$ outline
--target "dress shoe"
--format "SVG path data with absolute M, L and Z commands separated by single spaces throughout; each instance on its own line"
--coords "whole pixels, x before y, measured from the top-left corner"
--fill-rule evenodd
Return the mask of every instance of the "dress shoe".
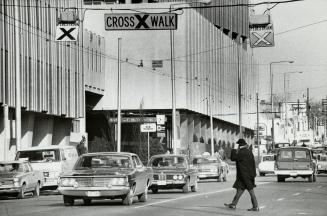
M 247 209 L 247 211 L 259 211 L 259 207 L 252 207 L 254 208 Z
M 236 205 L 235 205 L 231 203 L 229 204 L 225 203 L 224 205 L 229 208 L 232 209 L 236 209 Z

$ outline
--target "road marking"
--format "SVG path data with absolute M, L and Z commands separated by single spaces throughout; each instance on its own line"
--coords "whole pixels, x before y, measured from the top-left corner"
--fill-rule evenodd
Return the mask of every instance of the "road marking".
M 297 196 L 301 194 L 299 193 L 294 193 L 293 196 Z
M 309 188 L 307 189 L 305 190 L 307 191 L 311 191 L 313 189 Z
M 164 203 L 170 202 L 183 199 L 186 199 L 199 196 L 204 196 L 212 194 L 220 193 L 230 191 L 235 189 L 233 188 L 229 188 L 225 189 L 211 192 L 197 194 L 185 196 L 180 197 L 166 200 L 156 202 L 147 204 L 145 205 L 133 207 L 136 209 L 151 206 Z M 257 183 L 257 185 L 259 185 L 268 184 L 272 182 L 259 182 L 261 183 Z
M 277 201 L 281 201 L 285 199 L 286 198 L 281 198 L 277 199 Z
M 267 206 L 263 205 L 265 206 L 260 206 L 259 209 L 263 209 Z
M 317 188 L 321 188 L 323 186 L 319 185 L 321 186 L 317 186 Z
M 298 212 L 300 213 L 296 213 L 299 215 L 307 215 L 312 213 Z

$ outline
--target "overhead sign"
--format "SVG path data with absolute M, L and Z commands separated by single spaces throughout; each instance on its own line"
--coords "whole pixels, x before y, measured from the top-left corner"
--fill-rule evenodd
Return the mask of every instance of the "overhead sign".
M 273 29 L 265 29 L 254 28 L 250 29 L 250 45 L 252 48 L 263 47 L 273 47 L 274 45 L 274 33 Z
M 156 117 L 122 117 L 121 120 L 122 123 L 135 123 L 144 122 L 148 123 L 153 122 L 153 123 L 157 121 Z M 117 123 L 117 118 L 109 118 L 109 122 L 113 123 Z
M 141 124 L 140 128 L 141 130 L 141 132 L 156 132 L 156 124 L 154 123 L 144 123 L 146 124 Z
M 162 125 L 166 124 L 165 123 L 165 115 L 156 115 L 157 124 Z
M 121 14 L 115 13 L 104 14 L 105 30 L 109 31 L 114 30 L 177 30 L 177 14 L 173 13 L 135 13 L 137 14 L 129 13 L 125 13 Z
M 79 27 L 78 25 L 58 25 L 56 29 L 56 39 L 54 40 L 61 42 L 72 42 L 77 41 L 77 39 Z
M 166 130 L 165 126 L 159 125 L 157 125 L 157 130 L 158 132 L 165 131 Z

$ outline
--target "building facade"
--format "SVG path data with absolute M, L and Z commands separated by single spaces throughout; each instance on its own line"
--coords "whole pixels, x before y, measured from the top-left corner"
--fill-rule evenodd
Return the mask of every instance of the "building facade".
M 122 150 L 126 146 L 135 149 L 139 142 L 130 138 L 131 134 L 140 127 L 131 127 L 130 124 L 151 121 L 155 122 L 156 114 L 162 114 L 166 116 L 164 135 L 160 140 L 171 148 L 172 71 L 171 62 L 174 64 L 176 89 L 177 129 L 178 152 L 197 154 L 210 150 L 210 126 L 209 115 L 212 108 L 215 150 L 219 146 L 230 147 L 235 143 L 239 136 L 238 93 L 238 74 L 240 70 L 242 85 L 242 124 L 244 128 L 244 136 L 251 144 L 253 136 L 253 130 L 256 123 L 255 117 L 256 105 L 255 93 L 257 92 L 258 64 L 247 49 L 246 43 L 248 35 L 248 7 L 235 7 L 187 8 L 190 1 L 164 1 L 136 4 L 141 2 L 128 1 L 117 4 L 108 4 L 108 1 L 86 1 L 88 10 L 85 15 L 85 27 L 90 30 L 105 37 L 106 64 L 105 93 L 95 105 L 92 112 L 108 116 L 107 121 L 103 122 L 101 128 L 90 128 L 93 137 L 89 139 L 95 141 L 97 136 L 110 136 L 99 133 L 102 128 L 116 123 L 115 116 L 117 112 L 118 52 L 118 38 L 121 38 L 121 106 L 123 111 Z M 184 8 L 176 11 L 178 15 L 178 28 L 174 30 L 172 40 L 169 31 L 159 30 L 117 31 L 105 31 L 104 17 L 106 13 L 164 13 L 180 7 Z M 241 3 L 248 3 L 248 1 L 234 0 L 236 1 L 212 1 L 211 5 L 233 5 Z M 100 122 L 101 117 L 92 116 L 89 122 Z M 171 52 L 173 48 L 175 59 L 171 61 Z M 111 131 L 112 141 L 115 142 L 115 135 Z M 152 134 L 153 138 L 159 134 Z
M 15 112 L 17 91 L 15 71 L 19 70 L 20 76 L 21 129 L 21 149 L 33 146 L 52 145 L 68 145 L 72 142 L 80 142 L 81 135 L 85 135 L 85 124 L 83 120 L 85 113 L 85 91 L 99 93 L 103 92 L 102 78 L 97 75 L 104 70 L 99 59 L 103 59 L 102 49 L 103 39 L 99 36 L 83 29 L 83 19 L 78 19 L 79 33 L 77 42 L 59 42 L 55 41 L 56 33 L 56 26 L 60 21 L 61 13 L 68 8 L 79 8 L 76 12 L 77 17 L 81 18 L 83 4 L 82 0 L 71 1 L 61 0 L 0 0 L 0 7 L 0 139 L 0 160 L 13 159 L 17 149 L 15 124 L 17 124 Z M 91 59 L 93 65 L 91 69 L 84 64 L 84 59 Z M 15 50 L 16 46 L 15 37 L 19 37 L 19 54 Z M 95 78 L 85 83 L 85 77 L 91 77 Z M 16 63 L 19 58 L 18 69 Z M 92 42 L 91 36 L 96 43 Z

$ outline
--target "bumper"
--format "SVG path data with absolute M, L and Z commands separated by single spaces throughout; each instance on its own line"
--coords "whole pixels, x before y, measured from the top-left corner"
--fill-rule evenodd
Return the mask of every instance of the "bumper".
M 168 189 L 173 188 L 171 189 L 175 188 L 179 188 L 184 186 L 186 182 L 184 181 L 186 180 L 153 180 L 153 181 L 150 187 L 149 186 L 150 190 L 152 188 L 159 188 L 164 189 L 164 188 Z
M 272 174 L 276 173 L 275 172 L 274 170 L 263 169 L 259 169 L 259 173 Z
M 58 187 L 58 191 L 63 195 L 78 197 L 95 197 L 93 198 L 100 197 L 98 198 L 104 197 L 102 198 L 109 197 L 117 197 L 126 195 L 129 193 L 130 187 L 126 186 L 113 186 L 109 188 L 105 187 L 82 187 L 78 188 L 70 187 Z
M 2 186 L 0 186 L 0 194 L 10 194 L 17 193 L 22 189 L 19 187 L 3 186 Z
M 198 175 L 199 179 L 203 179 L 218 178 L 219 176 L 219 174 L 217 173 L 199 172 Z
M 57 186 L 58 182 L 58 177 L 54 178 L 50 178 L 46 177 L 44 179 L 43 187 L 50 187 Z
M 276 170 L 274 171 L 275 175 L 290 176 L 309 176 L 313 174 L 313 171 L 311 170 Z

